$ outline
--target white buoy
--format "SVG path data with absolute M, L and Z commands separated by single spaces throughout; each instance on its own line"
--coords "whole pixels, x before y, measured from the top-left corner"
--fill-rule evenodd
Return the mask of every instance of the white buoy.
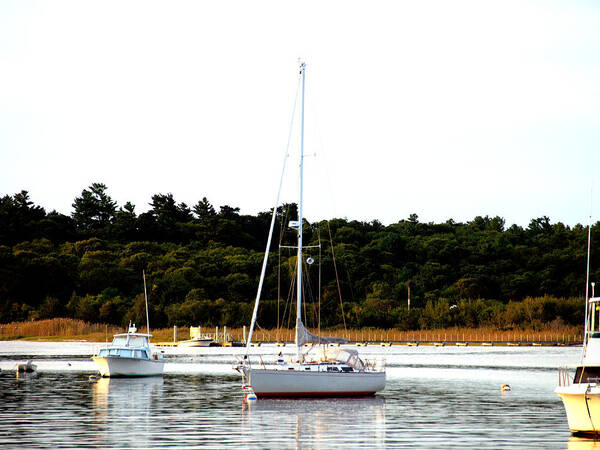
M 245 392 L 244 401 L 247 403 L 252 403 L 256 401 L 257 401 L 257 397 L 253 390 L 251 385 L 243 385 L 242 388 Z
M 90 383 L 92 383 L 96 382 L 101 378 L 97 375 L 93 375 L 95 374 L 91 375 L 90 375 L 88 379 Z
M 502 392 L 511 391 L 511 389 L 510 385 L 506 384 L 504 384 L 501 386 L 501 390 Z

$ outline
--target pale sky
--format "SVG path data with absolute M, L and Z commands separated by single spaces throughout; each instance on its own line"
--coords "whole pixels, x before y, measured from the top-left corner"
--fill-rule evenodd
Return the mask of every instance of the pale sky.
M 421 221 L 469 221 L 478 215 L 503 216 L 508 224 L 527 225 L 531 219 L 545 215 L 569 225 L 587 222 L 590 182 L 596 184 L 594 209 L 600 212 L 600 1 L 398 1 L 100 1 L 0 1 L 0 196 L 28 190 L 35 204 L 70 215 L 74 198 L 93 182 L 103 182 L 119 205 L 131 200 L 139 214 L 147 210 L 152 194 L 172 192 L 176 200 L 191 206 L 205 196 L 217 207 L 227 203 L 250 215 L 270 209 L 275 199 L 297 83 L 297 58 L 307 61 L 306 152 L 317 156 L 306 159 L 306 218 L 310 220 L 335 217 L 392 223 L 417 213 Z M 290 179 L 283 201 L 295 201 L 296 181 Z M 298 158 L 291 154 L 288 167 L 294 176 Z

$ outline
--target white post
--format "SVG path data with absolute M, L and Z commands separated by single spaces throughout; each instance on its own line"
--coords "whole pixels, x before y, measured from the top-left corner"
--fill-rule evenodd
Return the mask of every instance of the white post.
M 216 326 L 215 331 L 215 340 L 218 344 L 219 340 L 219 328 L 220 327 Z
M 243 329 L 243 342 L 246 343 L 246 327 L 244 324 Z

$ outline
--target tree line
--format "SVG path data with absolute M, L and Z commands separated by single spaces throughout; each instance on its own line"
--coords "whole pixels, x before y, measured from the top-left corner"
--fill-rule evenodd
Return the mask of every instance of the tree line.
M 192 206 L 177 202 L 171 193 L 152 195 L 148 212 L 137 214 L 131 202 L 121 206 L 111 199 L 104 184 L 95 182 L 74 199 L 70 217 L 34 204 L 26 191 L 0 197 L 0 322 L 64 317 L 122 325 L 130 321 L 145 323 L 142 270 L 147 274 L 152 327 L 179 325 L 247 325 L 250 320 L 270 221 L 271 211 L 246 216 L 227 204 L 216 209 L 205 197 Z M 553 223 L 546 217 L 532 219 L 527 227 L 507 226 L 501 217 L 477 217 L 467 222 L 422 223 L 414 213 L 407 219 L 385 226 L 376 220 L 368 222 L 337 218 L 303 225 L 307 256 L 319 261 L 306 267 L 306 286 L 320 293 L 307 294 L 306 319 L 310 326 L 335 326 L 413 329 L 455 326 L 538 327 L 582 324 L 585 281 L 587 227 Z M 295 253 L 278 245 L 293 245 L 295 236 L 286 223 L 297 218 L 296 204 L 284 204 L 277 210 L 277 237 L 273 238 L 258 323 L 264 328 L 293 325 L 289 292 L 294 279 Z M 592 227 L 592 251 L 598 247 L 599 222 Z M 597 280 L 600 271 L 592 269 L 591 280 Z

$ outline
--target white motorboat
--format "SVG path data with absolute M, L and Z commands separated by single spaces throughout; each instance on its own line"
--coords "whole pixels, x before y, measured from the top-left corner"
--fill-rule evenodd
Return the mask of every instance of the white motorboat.
M 569 427 L 573 434 L 590 434 L 597 436 L 600 432 L 600 297 L 594 297 L 594 291 L 595 283 L 591 283 L 592 291 L 592 296 L 588 298 L 589 274 L 589 263 L 591 228 L 591 216 L 588 231 L 588 260 L 586 282 L 586 296 L 585 319 L 583 350 L 580 363 L 576 366 L 559 368 L 559 382 L 555 392 L 562 399 L 567 416 Z M 571 369 L 575 369 L 574 375 L 571 379 Z
M 215 339 L 211 336 L 202 333 L 202 327 L 196 327 L 192 326 L 190 329 L 190 339 L 178 342 L 178 347 L 208 347 L 215 344 Z M 215 332 L 215 338 L 217 337 L 217 332 Z
M 178 342 L 177 345 L 180 347 L 208 347 L 214 343 L 214 339 L 210 337 L 194 337 L 190 339 Z
M 298 220 L 290 222 L 289 227 L 297 232 L 296 289 L 296 355 L 286 361 L 281 354 L 274 357 L 272 362 L 265 363 L 262 358 L 252 364 L 249 352 L 264 279 L 281 190 L 281 181 L 273 213 L 248 339 L 246 345 L 246 352 L 239 364 L 235 368 L 241 373 L 244 387 L 254 392 L 258 398 L 271 397 L 309 397 L 356 396 L 373 395 L 385 388 L 386 374 L 384 362 L 362 360 L 357 350 L 337 347 L 327 347 L 327 344 L 334 344 L 346 343 L 345 339 L 334 337 L 321 337 L 309 332 L 302 322 L 301 310 L 303 291 L 302 275 L 303 255 L 303 171 L 304 149 L 304 109 L 306 64 L 301 61 L 299 75 L 302 86 L 301 95 L 301 118 L 299 163 L 300 171 L 299 175 L 300 181 L 298 209 Z M 306 264 L 312 264 L 313 260 L 309 257 Z M 285 168 L 286 151 L 282 179 Z
M 145 274 L 143 274 L 144 286 L 144 291 L 146 303 L 146 316 L 148 333 L 138 333 L 136 327 L 130 323 L 127 333 L 115 334 L 111 345 L 101 349 L 92 358 L 96 364 L 102 377 L 124 377 L 147 376 L 162 375 L 164 366 L 164 358 L 162 352 L 153 352 L 150 347 L 151 335 L 149 331 L 148 304 L 147 300 Z
M 127 333 L 115 334 L 111 345 L 101 349 L 92 358 L 96 364 L 100 373 L 104 377 L 150 376 L 157 375 L 163 375 L 164 359 L 162 352 L 153 352 L 150 347 L 151 334 L 137 333 L 135 326 L 130 326 Z

